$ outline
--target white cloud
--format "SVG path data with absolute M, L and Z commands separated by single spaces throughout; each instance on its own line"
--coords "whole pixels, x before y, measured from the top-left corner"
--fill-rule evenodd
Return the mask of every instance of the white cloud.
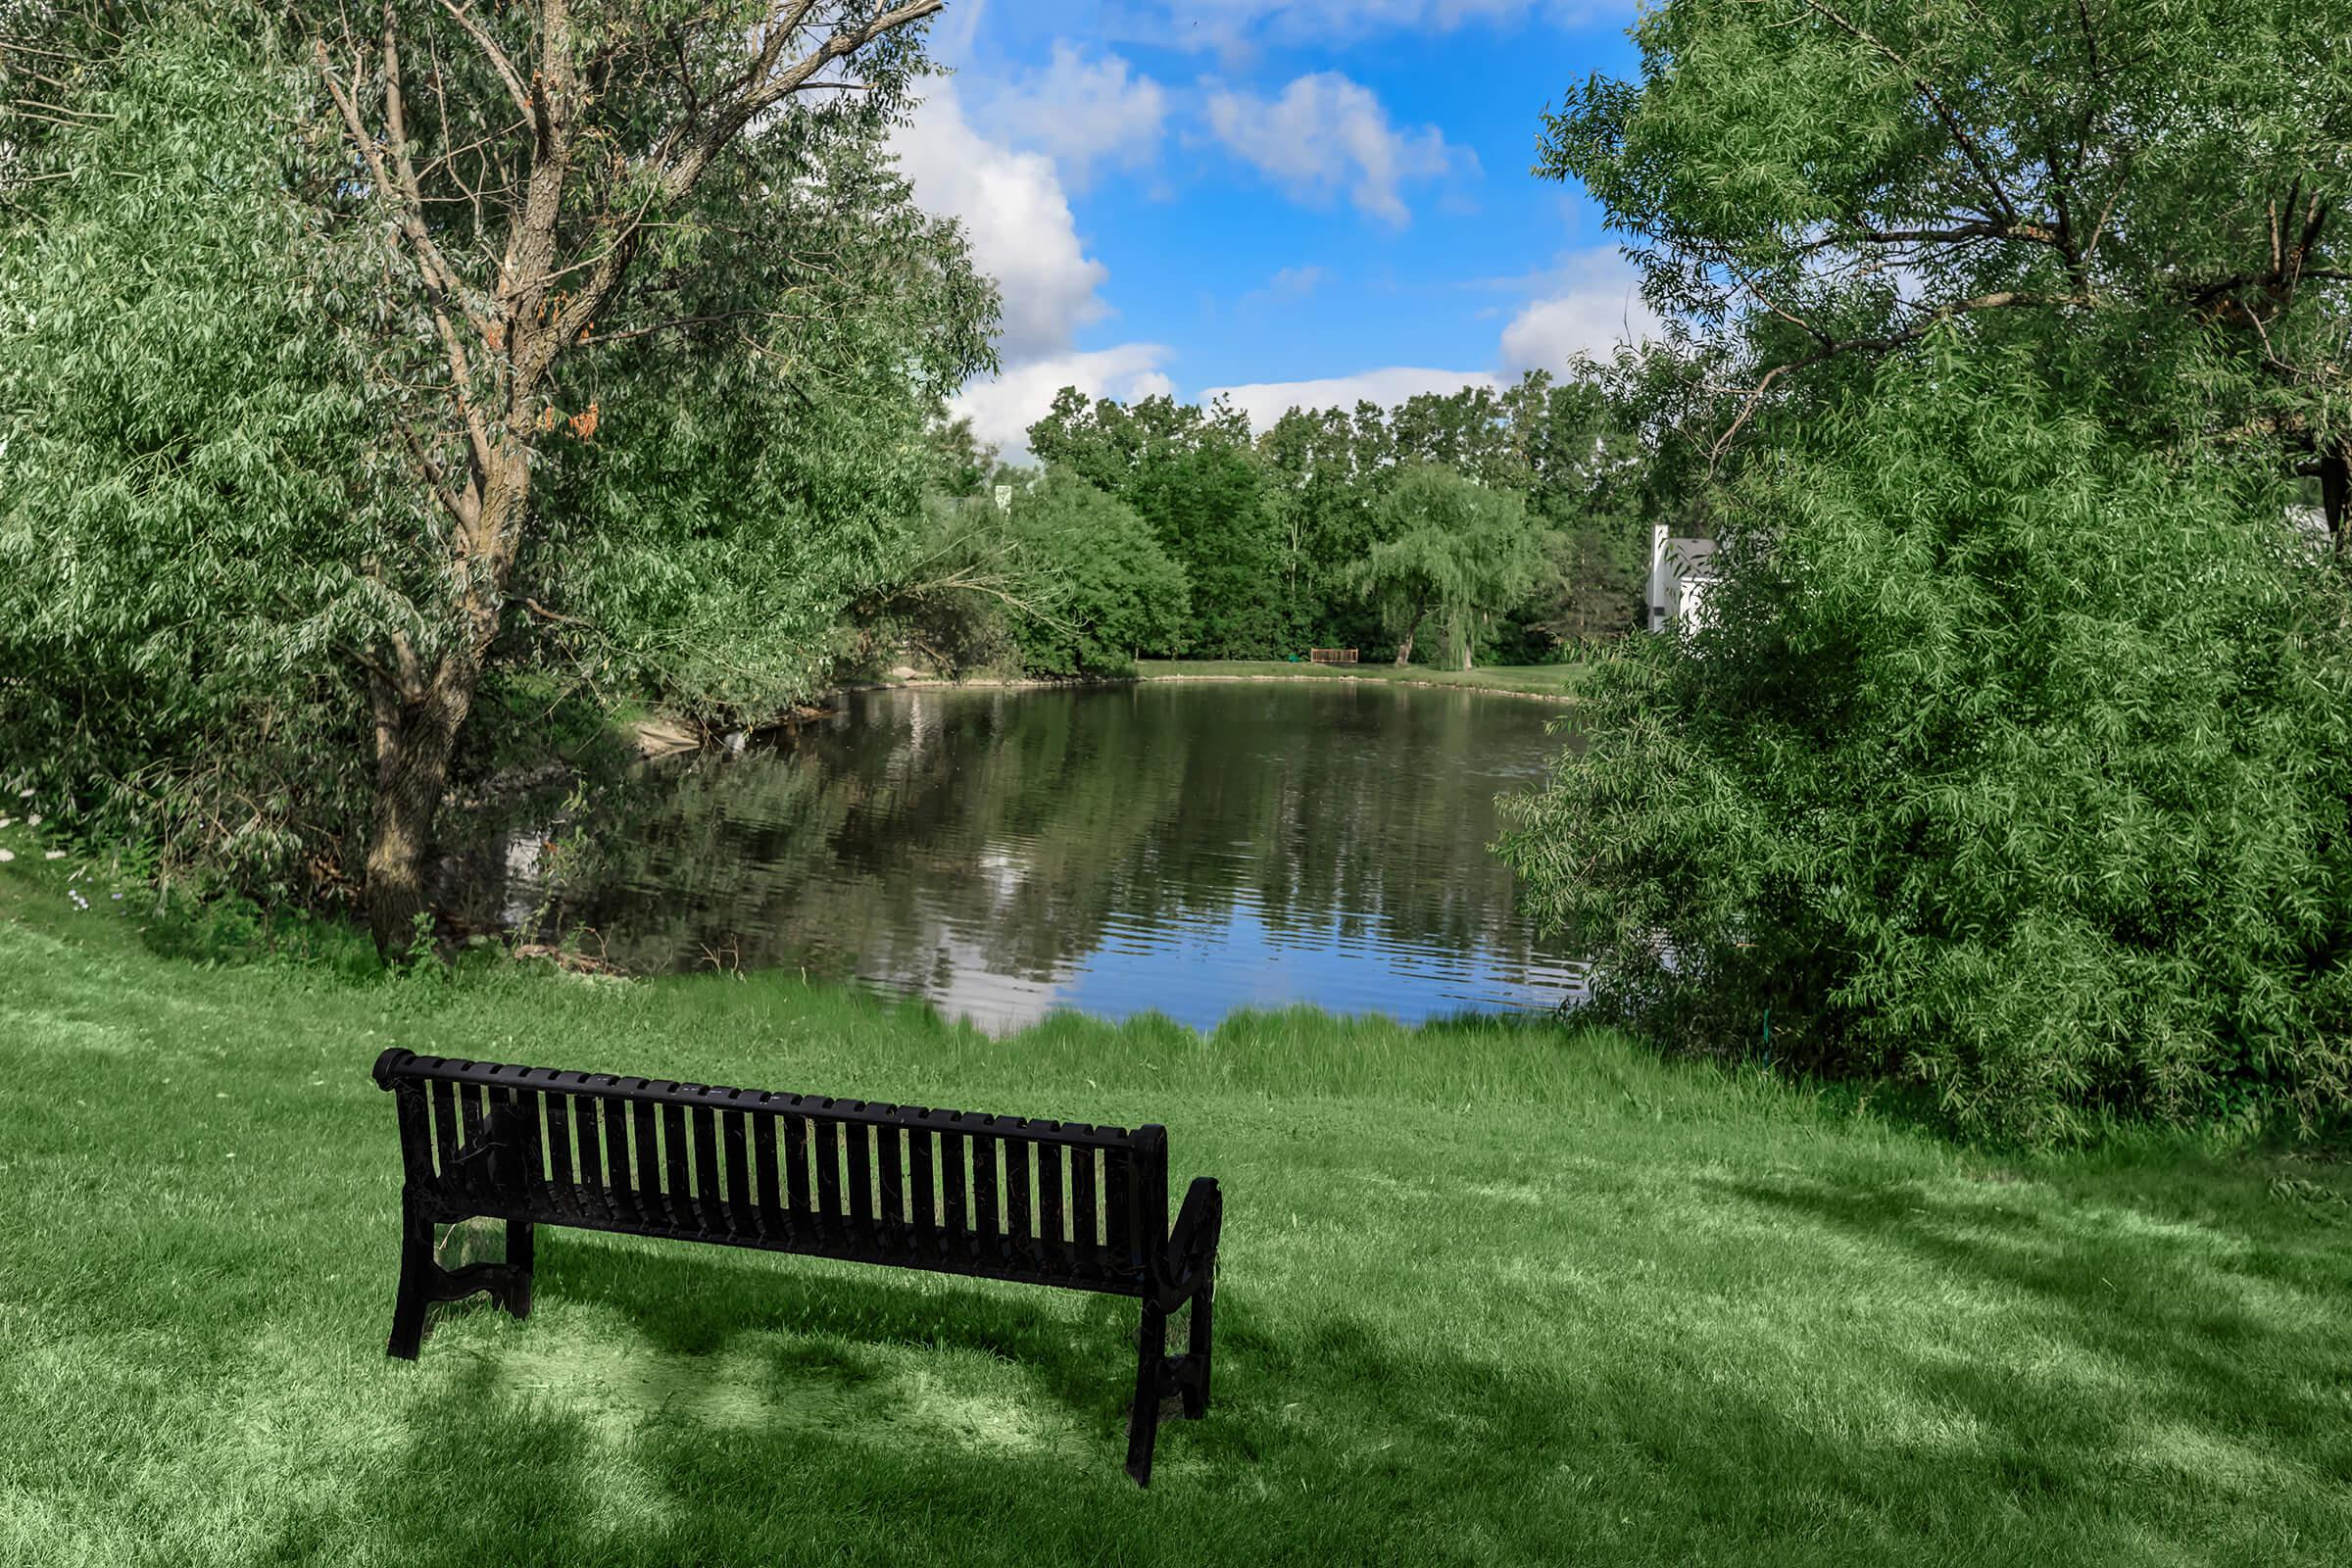
M 1078 328 L 1108 314 L 1098 292 L 1108 270 L 1084 251 L 1054 162 L 1037 153 L 1016 151 L 974 130 L 952 85 L 942 83 L 892 141 L 922 208 L 959 220 L 971 244 L 976 267 L 997 279 L 1004 299 L 998 349 L 1004 369 L 994 378 L 968 384 L 952 402 L 954 415 L 971 417 L 978 438 L 998 445 L 1011 461 L 1026 461 L 1026 427 L 1049 411 L 1054 392 L 1067 383 L 1090 395 L 1132 399 L 1174 391 L 1160 368 L 1170 351 L 1156 344 L 1129 344 L 1086 353 L 1073 349 Z
M 1098 162 L 1133 170 L 1148 163 L 1161 140 L 1167 113 L 1167 96 L 1162 86 L 1148 75 L 1131 74 L 1128 61 L 1112 53 L 1090 60 L 1065 39 L 1054 42 L 1050 66 L 995 87 L 982 101 L 989 129 L 1052 155 L 1066 182 L 1082 190 L 1091 180 Z
M 977 268 L 996 278 L 1004 295 L 1000 354 L 1009 363 L 1068 349 L 1078 327 L 1107 313 L 1097 292 L 1108 271 L 1083 251 L 1066 195 L 1051 160 L 1039 154 L 1014 151 L 981 136 L 967 122 L 953 84 L 942 81 L 891 142 L 923 209 L 958 220 L 967 235 Z
M 1407 181 L 1445 176 L 1458 169 L 1475 171 L 1475 156 L 1449 145 L 1434 125 L 1407 132 L 1393 126 L 1375 93 L 1338 73 L 1319 73 L 1295 78 L 1275 100 L 1220 89 L 1209 92 L 1205 107 L 1210 129 L 1232 151 L 1305 201 L 1326 202 L 1343 187 L 1357 210 L 1396 227 L 1410 220 L 1400 188 Z
M 1525 306 L 1502 330 L 1499 347 L 1505 368 L 1562 369 L 1579 352 L 1606 361 L 1620 342 L 1637 344 L 1660 334 L 1662 322 L 1640 294 L 1638 271 L 1614 246 L 1579 252 L 1546 278 L 1547 293 Z
M 1157 344 L 1127 344 L 1100 351 L 1060 353 L 1010 366 L 993 380 L 971 382 L 951 402 L 954 416 L 969 416 L 978 439 L 997 445 L 1007 461 L 1027 463 L 1026 428 L 1050 411 L 1054 396 L 1062 386 L 1074 386 L 1088 398 L 1109 397 L 1124 403 L 1175 393 L 1174 384 L 1159 368 L 1170 356 L 1170 350 Z
M 1326 277 L 1325 270 L 1317 265 L 1281 269 L 1273 275 L 1266 286 L 1266 292 L 1277 298 L 1286 299 L 1303 298 L 1314 291 Z
M 1238 302 L 1244 310 L 1257 310 L 1273 305 L 1294 303 L 1306 299 L 1330 279 L 1330 273 L 1320 266 L 1285 267 L 1274 272 L 1265 283 L 1241 295 Z
M 1388 409 L 1425 391 L 1447 395 L 1468 386 L 1500 389 L 1504 383 L 1491 372 L 1396 367 L 1372 369 L 1339 377 L 1217 387 L 1204 390 L 1200 401 L 1204 406 L 1221 396 L 1249 417 L 1253 431 L 1262 433 L 1290 409 L 1351 408 L 1359 401 L 1368 401 Z

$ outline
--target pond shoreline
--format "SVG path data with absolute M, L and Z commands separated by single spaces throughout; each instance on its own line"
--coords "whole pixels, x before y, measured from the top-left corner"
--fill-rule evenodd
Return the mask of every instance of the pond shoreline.
M 834 687 L 826 696 L 877 690 L 921 689 L 1076 689 L 1168 683 L 1332 681 L 1459 690 L 1562 703 L 1574 700 L 1573 681 L 1564 681 L 1549 691 L 1527 685 L 1500 684 L 1531 668 L 1572 670 L 1577 666 L 1503 666 L 1498 670 L 1444 671 L 1416 667 L 1413 674 L 1389 674 L 1395 666 L 1384 664 L 1345 666 L 1303 664 L 1286 667 L 1267 662 L 1235 660 L 1235 669 L 1188 667 L 1154 668 L 1155 662 L 1143 662 L 1131 675 L 1063 677 L 977 676 L 958 681 L 930 677 L 861 682 Z M 1224 662 L 1168 661 L 1168 664 L 1191 666 Z
M 815 719 L 832 716 L 840 700 L 855 694 L 883 691 L 1031 690 L 1088 690 L 1154 684 L 1197 684 L 1319 681 L 1462 691 L 1561 705 L 1574 701 L 1573 679 L 1547 690 L 1497 682 L 1537 678 L 1523 672 L 1533 669 L 1573 671 L 1577 666 L 1502 666 L 1497 670 L 1429 671 L 1407 675 L 1385 673 L 1396 666 L 1273 665 L 1272 662 L 1235 661 L 1233 669 L 1188 667 L 1155 669 L 1146 661 L 1135 674 L 1115 676 L 1044 677 L 982 675 L 959 680 L 923 677 L 841 683 L 812 696 L 808 703 L 734 733 L 757 737 L 790 731 Z M 627 737 L 640 755 L 650 758 L 722 747 L 729 743 L 724 737 L 706 734 L 673 718 L 655 714 L 626 726 Z M 1188 665 L 1220 662 L 1169 661 L 1169 664 Z

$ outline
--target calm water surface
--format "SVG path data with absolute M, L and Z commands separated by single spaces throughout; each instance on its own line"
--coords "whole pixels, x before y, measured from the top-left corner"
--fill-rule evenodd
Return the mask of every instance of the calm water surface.
M 1536 782 L 1560 741 L 1544 730 L 1556 707 L 1460 691 L 1320 682 L 865 693 L 776 748 L 694 759 L 652 771 L 627 821 L 599 830 L 559 875 L 537 830 L 508 842 L 501 893 L 509 924 L 540 918 L 592 927 L 611 957 L 633 970 L 786 966 L 917 996 L 998 1031 L 1065 1006 L 1118 1018 L 1152 1008 L 1205 1029 L 1236 1008 L 1300 1003 L 1414 1020 L 1462 1010 L 1548 1007 L 1579 988 L 1580 967 L 1536 941 L 1514 906 L 1511 875 L 1486 849 L 1499 830 L 1494 796 Z

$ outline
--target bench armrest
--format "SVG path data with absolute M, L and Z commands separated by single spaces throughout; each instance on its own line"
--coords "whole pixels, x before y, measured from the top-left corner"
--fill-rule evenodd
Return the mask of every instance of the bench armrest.
M 1165 1253 L 1158 1265 L 1157 1295 L 1163 1307 L 1172 1310 L 1199 1294 L 1212 1279 L 1221 1231 L 1222 1209 L 1221 1192 L 1214 1178 L 1203 1177 L 1193 1180 L 1171 1232 Z

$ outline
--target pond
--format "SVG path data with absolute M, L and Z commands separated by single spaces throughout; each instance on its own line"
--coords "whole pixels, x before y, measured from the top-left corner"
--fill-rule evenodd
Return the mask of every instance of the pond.
M 1548 1007 L 1580 990 L 1581 967 L 1538 941 L 1514 906 L 1511 874 L 1487 849 L 1500 827 L 1494 796 L 1535 783 L 1561 741 L 1544 730 L 1557 707 L 1475 692 L 1332 680 L 1017 690 L 931 689 L 859 693 L 775 746 L 648 766 L 626 817 L 550 855 L 545 825 L 513 835 L 490 860 L 505 924 L 590 928 L 586 947 L 633 972 L 780 966 L 921 997 L 993 1032 L 1015 1028 L 1061 1006 L 1116 1018 L 1151 1009 L 1206 1029 L 1234 1009 L 1299 1003 L 1412 1021 L 1460 1011 Z

